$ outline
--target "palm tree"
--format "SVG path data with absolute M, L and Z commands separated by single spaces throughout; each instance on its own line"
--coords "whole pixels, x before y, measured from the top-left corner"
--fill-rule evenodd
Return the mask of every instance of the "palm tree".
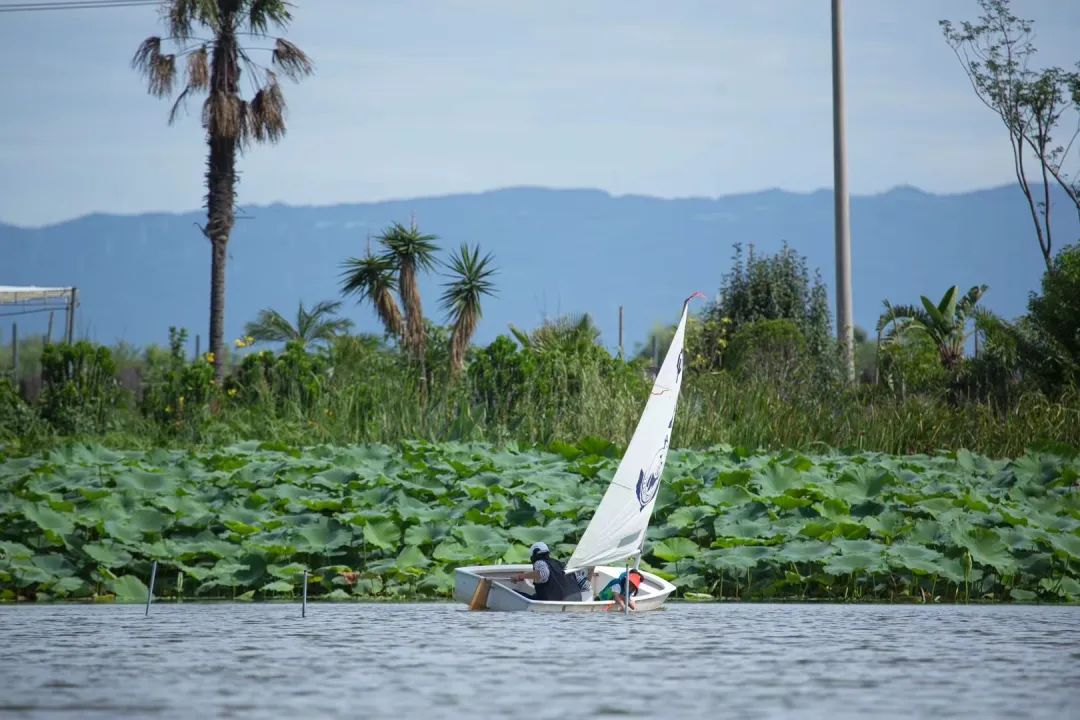
M 398 269 L 398 288 L 404 305 L 405 325 L 404 339 L 406 347 L 417 362 L 422 365 L 426 348 L 426 336 L 420 294 L 417 282 L 417 271 L 434 267 L 434 253 L 439 249 L 435 243 L 436 235 L 422 235 L 414 224 L 407 228 L 399 223 L 393 223 L 378 239 L 387 250 L 384 259 Z
M 886 340 L 892 340 L 908 332 L 917 332 L 925 334 L 935 343 L 943 366 L 956 378 L 963 356 L 965 343 L 970 334 L 967 329 L 968 321 L 975 313 L 975 305 L 987 289 L 986 285 L 973 287 L 961 298 L 957 299 L 958 287 L 952 286 L 936 306 L 927 296 L 921 296 L 922 308 L 914 306 L 894 305 L 885 300 L 885 311 L 878 320 L 877 329 L 880 345 L 882 334 L 886 332 Z
M 463 368 L 465 354 L 476 328 L 478 320 L 482 317 L 481 296 L 494 294 L 494 286 L 490 279 L 497 271 L 492 265 L 492 257 L 490 253 L 480 258 L 478 245 L 471 249 L 464 243 L 446 265 L 450 272 L 451 281 L 444 284 L 445 290 L 441 298 L 442 307 L 447 313 L 451 322 L 450 355 L 450 371 L 452 376 L 457 375 Z
M 336 314 L 341 305 L 341 301 L 323 301 L 306 311 L 302 300 L 299 305 L 295 325 L 275 310 L 267 308 L 260 311 L 255 321 L 247 323 L 245 327 L 245 334 L 256 341 L 279 342 L 298 342 L 306 349 L 311 343 L 328 342 L 351 327 L 353 323 L 348 319 L 330 317 Z
M 529 335 L 512 324 L 509 326 L 512 333 L 522 346 L 538 353 L 556 352 L 561 351 L 571 355 L 575 355 L 590 349 L 598 343 L 601 333 L 588 313 L 579 315 L 570 315 L 559 317 L 553 320 L 546 320 Z
M 235 217 L 236 156 L 249 142 L 277 142 L 285 134 L 285 100 L 274 71 L 254 61 L 238 37 L 268 38 L 271 28 L 286 28 L 291 19 L 286 0 L 165 0 L 162 12 L 169 36 L 152 36 L 143 41 L 134 56 L 131 64 L 148 78 L 148 92 L 161 98 L 172 95 L 177 79 L 179 58 L 186 58 L 183 89 L 178 94 L 169 115 L 170 125 L 190 94 L 207 93 L 201 113 L 208 146 L 206 181 L 207 225 L 202 229 L 212 246 L 209 349 L 213 352 L 216 376 L 223 377 L 223 335 L 227 247 Z M 274 38 L 269 65 L 295 81 L 313 72 L 312 62 L 299 48 L 283 38 Z M 242 69 L 247 71 L 256 87 L 251 101 L 245 101 L 240 94 Z M 174 53 L 162 52 L 167 43 L 175 45 Z M 197 28 L 210 37 L 204 39 L 195 34 Z
M 391 258 L 374 256 L 369 252 L 364 258 L 350 258 L 342 263 L 342 274 L 341 291 L 343 295 L 356 295 L 359 301 L 371 300 L 387 334 L 403 341 L 404 323 L 394 294 L 398 288 L 395 276 L 396 265 Z

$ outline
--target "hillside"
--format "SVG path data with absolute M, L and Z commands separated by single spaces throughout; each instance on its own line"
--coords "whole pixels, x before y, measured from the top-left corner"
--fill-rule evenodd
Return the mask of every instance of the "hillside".
M 625 305 L 627 349 L 643 341 L 652 323 L 674 321 L 681 300 L 696 289 L 714 296 L 729 265 L 735 241 L 772 251 L 786 241 L 822 270 L 833 303 L 833 236 L 831 191 L 800 194 L 775 190 L 716 198 L 663 199 L 638 196 L 616 197 L 600 191 L 513 188 L 473 194 L 317 207 L 243 207 L 235 229 L 228 272 L 227 339 L 239 337 L 244 323 L 266 306 L 293 315 L 299 298 L 309 303 L 337 296 L 339 262 L 364 251 L 366 239 L 392 221 L 408 222 L 413 213 L 422 230 L 439 234 L 444 249 L 475 241 L 497 257 L 499 296 L 488 301 L 476 340 L 487 343 L 508 326 L 532 327 L 544 317 L 575 311 L 593 314 L 609 347 L 617 344 L 617 307 Z M 97 214 L 33 230 L 0 224 L 0 284 L 77 285 L 83 298 L 78 333 L 103 342 L 165 343 L 169 325 L 185 326 L 205 337 L 209 286 L 209 246 L 197 226 L 206 219 L 202 212 L 129 216 Z M 949 285 L 990 284 L 986 305 L 1008 317 L 1022 313 L 1028 292 L 1038 286 L 1042 265 L 1021 195 L 1011 186 L 943 197 L 905 186 L 879 195 L 854 197 L 852 203 L 855 322 L 872 329 L 884 299 L 914 303 L 920 293 L 939 295 Z M 1080 236 L 1075 215 L 1059 203 L 1058 244 Z M 428 314 L 436 315 L 440 277 L 429 275 L 422 284 Z M 349 304 L 346 311 L 364 331 L 377 329 L 372 311 Z M 43 331 L 45 319 L 20 317 L 22 333 Z

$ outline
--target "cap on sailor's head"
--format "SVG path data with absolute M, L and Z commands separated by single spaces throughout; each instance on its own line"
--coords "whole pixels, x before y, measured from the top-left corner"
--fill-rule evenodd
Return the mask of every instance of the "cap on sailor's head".
M 540 541 L 533 544 L 530 549 L 532 557 L 539 554 L 549 553 L 549 549 L 545 542 Z

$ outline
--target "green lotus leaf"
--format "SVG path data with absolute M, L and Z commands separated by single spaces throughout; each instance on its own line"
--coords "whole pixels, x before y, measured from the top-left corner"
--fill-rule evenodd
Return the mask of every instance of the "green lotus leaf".
M 148 588 L 141 579 L 132 575 L 124 575 L 117 578 L 106 583 L 108 590 L 115 595 L 116 600 L 120 602 L 145 602 L 148 595 Z
M 266 565 L 266 573 L 272 576 L 283 579 L 289 579 L 301 576 L 307 567 L 299 563 L 292 563 L 282 566 L 271 564 Z
M 249 525 L 236 520 L 224 520 L 223 525 L 231 531 L 239 535 L 244 536 L 253 535 L 260 532 L 260 527 L 253 525 Z
M 292 584 L 283 580 L 278 580 L 264 585 L 260 588 L 262 592 L 277 593 L 292 593 L 295 589 Z
M 1057 551 L 1063 555 L 1076 560 L 1080 559 L 1080 536 L 1066 533 L 1045 532 L 1041 534 L 1041 538 L 1048 543 Z
M 1052 594 L 1063 596 L 1070 600 L 1080 598 L 1080 582 L 1073 578 L 1066 576 L 1065 577 L 1055 578 L 1046 577 L 1041 579 L 1039 583 L 1040 588 Z
M 1030 602 L 1036 600 L 1038 596 L 1035 592 L 1029 590 L 1018 588 L 1012 588 L 1010 591 L 1010 597 L 1015 600 L 1023 602 Z
M 350 600 L 351 596 L 345 591 L 339 588 L 338 588 L 323 596 L 322 599 L 338 602 Z
M 879 468 L 864 466 L 854 466 L 848 468 L 833 486 L 833 490 L 837 497 L 842 499 L 851 504 L 859 504 L 882 495 L 884 491 L 895 483 L 895 479 L 890 472 L 884 471 Z
M 813 500 L 808 497 L 801 497 L 786 493 L 783 495 L 776 496 L 770 499 L 772 504 L 783 509 L 788 510 L 809 506 L 813 504 Z
M 427 573 L 417 585 L 419 589 L 438 594 L 442 594 L 450 592 L 454 587 L 454 579 L 452 575 L 442 570 L 435 570 L 435 571 Z
M 363 525 L 363 536 L 366 543 L 376 547 L 389 550 L 397 548 L 400 542 L 401 532 L 397 524 L 391 520 L 386 519 L 382 520 L 373 520 Z
M 131 562 L 132 556 L 120 546 L 110 541 L 103 541 L 96 543 L 87 543 L 82 546 L 82 550 L 91 558 L 98 563 L 110 568 L 121 567 L 126 565 Z
M 775 549 L 767 546 L 738 546 L 736 547 L 712 549 L 704 552 L 701 556 L 705 564 L 715 569 L 739 572 L 744 572 L 757 566 L 761 562 L 774 556 Z
M 675 562 L 688 557 L 692 557 L 698 555 L 701 550 L 697 544 L 687 538 L 679 537 L 674 537 L 657 543 L 652 549 L 652 555 L 670 562 Z
M 940 515 L 955 508 L 954 502 L 951 498 L 941 497 L 935 497 L 919 501 L 916 505 L 925 510 L 935 517 Z
M 893 510 L 887 510 L 878 514 L 861 518 L 861 522 L 872 534 L 890 541 L 903 533 L 910 525 L 908 519 L 900 512 Z
M 531 557 L 530 548 L 524 545 L 511 544 L 507 551 L 504 553 L 500 559 L 501 564 L 522 564 L 529 563 Z
M 23 503 L 22 508 L 22 513 L 25 518 L 35 523 L 44 531 L 50 531 L 61 536 L 70 535 L 74 530 L 74 524 L 70 518 L 54 510 L 44 503 Z
M 396 564 L 399 569 L 405 569 L 416 568 L 423 569 L 430 565 L 430 561 L 423 553 L 420 549 L 415 546 L 406 546 L 397 557 Z
M 1016 562 L 996 532 L 987 528 L 977 527 L 966 530 L 954 530 L 952 534 L 953 541 L 959 546 L 965 548 L 970 554 L 974 562 L 989 566 L 1004 574 L 1012 574 L 1016 569 Z
M 477 554 L 468 549 L 455 540 L 445 540 L 436 547 L 433 554 L 433 558 L 447 562 L 456 563 L 468 562 L 477 558 Z
M 171 524 L 168 518 L 160 512 L 152 508 L 141 508 L 134 510 L 131 514 L 131 525 L 143 533 L 159 533 Z
M 737 519 L 729 515 L 725 515 L 717 518 L 714 523 L 714 533 L 718 537 L 765 538 L 772 537 L 777 534 L 777 530 L 767 517 L 755 519 Z
M 171 494 L 175 492 L 176 482 L 168 476 L 161 473 L 133 470 L 119 474 L 116 478 L 116 484 L 118 488 L 128 489 L 143 493 L 160 494 Z
M 737 485 L 731 485 L 704 489 L 699 491 L 699 496 L 703 503 L 713 507 L 724 506 L 737 506 L 756 500 L 755 496 L 744 487 Z
M 945 557 L 935 550 L 918 545 L 905 543 L 889 546 L 887 553 L 889 564 L 895 567 L 909 570 L 918 574 L 940 574 L 942 570 L 941 560 Z
M 9 541 L 0 540 L 0 558 L 5 558 L 9 560 L 29 560 L 34 554 L 32 550 L 21 543 Z
M 773 464 L 764 469 L 762 473 L 753 477 L 751 484 L 756 487 L 760 495 L 764 497 L 773 497 L 781 495 L 791 489 L 801 487 L 803 483 L 803 479 L 798 471 L 790 467 Z
M 414 545 L 419 546 L 431 544 L 446 537 L 449 533 L 450 529 L 448 524 L 442 523 L 426 523 L 422 524 L 409 526 L 405 531 L 404 536 L 404 542 L 409 545 Z
M 939 539 L 943 536 L 943 531 L 941 526 L 937 521 L 921 518 L 915 521 L 911 529 L 906 536 L 910 542 L 917 544 L 928 545 L 937 543 Z
M 463 541 L 466 546 L 473 548 L 498 548 L 501 552 L 506 550 L 507 541 L 502 531 L 491 526 L 472 524 L 458 526 L 453 532 Z
M 61 596 L 67 596 L 77 593 L 86 589 L 86 584 L 81 578 L 70 576 L 60 578 L 49 586 L 49 590 L 54 594 Z
M 139 528 L 132 524 L 129 516 L 121 519 L 105 521 L 103 525 L 104 534 L 111 538 L 127 544 L 135 544 L 142 540 L 143 533 Z
M 39 554 L 34 556 L 30 561 L 36 566 L 47 572 L 54 577 L 67 577 L 75 574 L 76 569 L 68 559 L 63 555 L 55 553 L 48 554 Z
M 810 538 L 826 538 L 830 537 L 836 524 L 828 520 L 822 521 L 811 520 L 802 526 L 798 533 Z
M 813 562 L 822 560 L 836 553 L 836 548 L 823 542 L 815 541 L 792 541 L 784 544 L 775 552 L 775 557 L 782 562 Z
M 511 528 L 508 532 L 509 536 L 515 540 L 528 546 L 541 541 L 551 544 L 560 541 L 565 537 L 565 533 L 559 534 L 557 538 L 554 532 L 547 527 L 543 526 L 534 526 L 524 527 L 518 526 Z
M 679 529 L 684 530 L 695 525 L 704 518 L 710 517 L 714 515 L 714 511 L 709 508 L 700 506 L 684 506 L 677 508 L 668 515 L 666 519 L 667 524 Z
M 868 554 L 842 554 L 831 557 L 823 564 L 823 571 L 830 575 L 848 575 L 854 573 L 871 573 L 884 572 L 886 568 L 883 554 Z

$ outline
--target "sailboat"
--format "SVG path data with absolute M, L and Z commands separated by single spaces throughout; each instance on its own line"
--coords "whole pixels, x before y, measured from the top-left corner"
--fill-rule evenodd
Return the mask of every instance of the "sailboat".
M 625 453 L 595 513 L 565 567 L 568 573 L 584 569 L 589 571 L 593 590 L 602 588 L 630 567 L 631 560 L 639 568 L 646 533 L 658 492 L 668 450 L 684 368 L 683 348 L 689 301 L 702 294 L 696 293 L 685 301 L 676 331 L 655 379 L 649 399 Z M 455 572 L 455 599 L 468 604 L 471 609 L 544 612 L 586 612 L 611 610 L 616 603 L 587 597 L 558 601 L 531 600 L 519 592 L 534 593 L 530 580 L 514 581 L 515 574 L 532 569 L 530 564 L 459 567 Z M 637 612 L 658 609 L 677 587 L 655 574 L 641 570 L 642 581 L 634 598 Z

